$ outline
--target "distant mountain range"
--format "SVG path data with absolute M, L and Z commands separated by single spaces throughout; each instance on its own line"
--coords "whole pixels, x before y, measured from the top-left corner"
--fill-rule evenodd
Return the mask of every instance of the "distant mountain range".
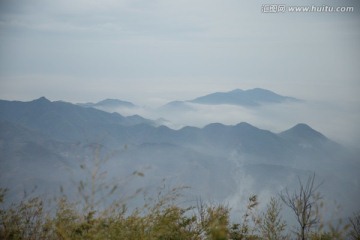
M 58 101 L 53 103 L 43 97 L 30 102 L 4 101 L 0 101 L 0 121 L 17 129 L 15 125 L 32 132 L 31 136 L 38 134 L 57 141 L 77 141 L 84 142 L 109 139 L 124 144 L 136 145 L 144 143 L 168 143 L 187 146 L 203 146 L 204 150 L 213 148 L 229 150 L 241 147 L 246 152 L 253 152 L 257 154 L 262 152 L 266 155 L 272 153 L 285 150 L 284 145 L 288 145 L 290 140 L 295 147 L 302 141 L 310 142 L 317 145 L 312 147 L 319 148 L 322 144 L 331 142 L 330 140 L 305 124 L 300 124 L 280 134 L 271 133 L 271 131 L 261 130 L 247 123 L 243 123 L 233 126 L 228 126 L 218 123 L 208 125 L 203 128 L 186 127 L 179 130 L 173 130 L 165 126 L 155 127 L 153 121 L 137 116 L 124 117 L 116 113 L 109 113 L 91 108 L 86 108 L 69 103 Z M 268 148 L 270 152 L 263 152 Z
M 128 126 L 140 124 L 147 124 L 152 125 L 153 121 L 141 117 L 137 115 L 125 117 L 117 113 L 109 113 L 92 108 L 86 108 L 69 103 L 60 101 L 52 102 L 44 97 L 40 98 L 30 102 L 8 101 L 0 101 L 0 120 L 5 121 L 23 126 L 29 129 L 37 131 L 47 136 L 61 141 L 76 140 L 82 141 L 82 140 L 96 136 L 100 137 L 113 128 L 119 126 Z
M 168 103 L 161 107 L 160 110 L 183 111 L 190 111 L 195 110 L 191 105 L 191 103 L 207 105 L 219 105 L 224 104 L 249 107 L 254 107 L 267 104 L 276 104 L 288 102 L 298 102 L 302 101 L 294 97 L 284 96 L 280 95 L 269 90 L 264 89 L 260 88 L 253 88 L 255 89 L 245 90 L 237 89 L 227 92 L 217 92 L 195 98 L 195 99 L 183 101 L 175 100 Z M 111 112 L 115 112 L 125 108 L 126 109 L 134 109 L 138 108 L 138 106 L 130 102 L 117 99 L 106 99 L 96 103 L 78 103 L 79 106 L 96 108 L 104 111 Z
M 346 149 L 304 123 L 298 124 L 291 128 L 280 133 L 276 133 L 256 127 L 244 122 L 232 126 L 214 122 L 202 128 L 187 126 L 176 131 L 164 126 L 155 126 L 154 121 L 138 116 L 125 117 L 117 113 L 110 113 L 89 107 L 58 101 L 52 102 L 43 97 L 30 102 L 10 101 L 0 101 L 0 186 L 14 189 L 11 196 L 15 199 L 19 193 L 36 185 L 41 191 L 46 192 L 61 185 L 70 189 L 74 184 L 66 184 L 71 177 L 77 180 L 84 176 L 78 166 L 86 160 L 90 167 L 94 147 L 98 149 L 100 157 L 110 156 L 104 169 L 110 177 L 126 176 L 136 171 L 144 171 L 145 177 L 143 182 L 137 181 L 126 186 L 134 189 L 139 186 L 150 188 L 165 178 L 174 184 L 191 186 L 190 196 L 200 196 L 221 201 L 233 202 L 244 194 L 243 189 L 250 188 L 252 193 L 278 192 L 286 184 L 296 184 L 298 176 L 314 171 L 335 186 L 324 190 L 331 196 L 344 196 L 342 200 L 349 208 L 354 208 L 354 199 L 359 196 L 359 166 L 353 163 L 347 154 Z M 71 175 L 64 169 L 71 169 L 75 174 Z M 203 101 L 210 98 L 199 98 L 195 101 Z M 346 184 L 346 189 L 337 186 L 342 184 Z
M 193 103 L 208 104 L 227 104 L 247 106 L 257 106 L 262 104 L 275 103 L 280 103 L 288 101 L 300 101 L 297 99 L 292 97 L 282 96 L 275 93 L 271 91 L 259 88 L 247 90 L 236 89 L 228 92 L 218 92 L 210 94 L 205 96 L 199 97 L 189 101 Z
M 100 107 L 123 107 L 132 108 L 137 106 L 132 103 L 127 101 L 124 101 L 116 99 L 107 99 L 100 101 L 96 103 L 78 103 L 79 106 L 88 107 L 95 107 L 93 108 Z
M 191 103 L 211 105 L 219 105 L 223 104 L 244 106 L 249 107 L 254 107 L 259 106 L 265 104 L 269 104 L 289 102 L 297 102 L 302 101 L 292 97 L 284 96 L 280 95 L 268 90 L 259 88 L 253 88 L 255 89 L 245 90 L 237 89 L 227 92 L 218 92 L 195 98 L 196 99 L 185 101 L 174 101 L 167 104 L 163 107 L 168 109 L 172 108 L 189 110 L 192 108 L 186 103 Z

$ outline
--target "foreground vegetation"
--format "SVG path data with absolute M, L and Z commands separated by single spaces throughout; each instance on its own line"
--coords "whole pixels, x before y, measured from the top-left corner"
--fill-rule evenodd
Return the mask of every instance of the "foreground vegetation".
M 243 208 L 243 214 L 237 222 L 231 222 L 230 217 L 231 209 L 224 204 L 210 204 L 199 199 L 191 207 L 180 203 L 181 195 L 183 188 L 159 188 L 157 196 L 148 197 L 144 196 L 144 205 L 130 211 L 127 207 L 130 201 L 134 200 L 135 196 L 140 195 L 140 191 L 136 191 L 131 197 L 114 201 L 106 207 L 100 207 L 100 204 L 105 202 L 110 195 L 116 196 L 119 189 L 117 185 L 111 186 L 104 184 L 104 175 L 101 169 L 103 162 L 99 156 L 99 151 L 94 151 L 94 165 L 90 170 L 84 165 L 80 165 L 81 169 L 88 171 L 89 178 L 79 183 L 78 192 L 80 197 L 80 201 L 71 201 L 64 194 L 48 207 L 44 200 L 39 197 L 25 198 L 19 203 L 15 203 L 5 207 L 6 189 L 0 189 L 0 239 L 52 239 L 56 240 L 81 239 L 161 240 L 249 240 L 266 239 L 270 240 L 303 239 L 317 240 L 324 239 L 360 239 L 360 213 L 348 219 L 343 224 L 341 220 L 335 225 L 323 222 L 321 216 L 322 198 L 318 191 L 320 186 L 315 183 L 315 175 L 310 176 L 305 182 L 299 178 L 299 187 L 293 191 L 286 189 L 276 197 L 271 198 L 263 212 L 258 210 L 258 199 L 256 195 L 250 196 L 247 204 Z M 288 207 L 296 220 L 298 226 L 291 226 L 282 218 L 281 213 L 283 207 Z M 142 177 L 143 173 L 135 171 L 132 175 Z M 103 195 L 103 190 L 107 190 L 107 194 Z M 100 190 L 102 197 L 98 197 Z
M 244 214 L 238 223 L 231 223 L 229 216 L 231 209 L 223 205 L 207 204 L 200 200 L 192 207 L 182 207 L 176 203 L 181 189 L 171 189 L 164 194 L 159 194 L 155 200 L 151 199 L 142 207 L 129 212 L 124 203 L 116 202 L 102 211 L 96 211 L 93 206 L 86 205 L 80 208 L 78 204 L 69 202 L 65 196 L 57 200 L 56 209 L 52 211 L 45 210 L 44 201 L 38 197 L 28 199 L 0 210 L 0 239 L 134 239 L 138 240 L 167 239 L 189 239 L 196 240 L 200 239 L 219 240 L 264 239 L 360 239 L 360 214 L 349 219 L 350 224 L 345 224 L 334 227 L 330 225 L 325 232 L 324 223 L 320 222 L 318 211 L 313 210 L 318 208 L 315 196 L 311 187 L 312 179 L 305 185 L 301 183 L 299 192 L 281 194 L 279 199 L 272 197 L 264 212 L 257 212 L 258 200 L 256 196 L 251 196 L 245 209 Z M 293 230 L 281 217 L 282 202 L 291 207 L 299 222 L 299 229 Z M 3 205 L 6 190 L 1 189 L 0 201 Z

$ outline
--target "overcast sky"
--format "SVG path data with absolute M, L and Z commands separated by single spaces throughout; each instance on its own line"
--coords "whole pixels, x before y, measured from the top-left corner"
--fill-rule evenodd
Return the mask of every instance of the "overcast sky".
M 247 118 L 236 113 L 233 122 L 256 119 L 260 127 L 267 127 L 271 130 L 278 130 L 285 127 L 274 124 L 283 122 L 287 128 L 301 120 L 336 139 L 360 142 L 360 97 L 360 0 L 316 0 L 312 1 L 288 0 L 271 1 L 267 0 L 116 0 L 0 0 L 0 99 L 15 100 L 30 100 L 45 96 L 51 100 L 62 100 L 72 102 L 94 102 L 107 98 L 114 98 L 131 101 L 138 105 L 159 106 L 171 100 L 186 100 L 217 91 L 227 91 L 238 88 L 245 89 L 259 87 L 269 89 L 278 93 L 303 99 L 315 104 L 295 108 L 265 109 Z M 354 13 L 290 13 L 262 13 L 262 7 L 266 4 L 281 4 L 288 6 L 354 6 Z M 229 113 L 215 111 L 227 117 Z
M 281 94 L 294 96 L 299 98 L 356 101 L 360 88 L 360 36 L 359 1 L 345 0 L 331 1 L 302 1 L 282 0 L 287 5 L 354 6 L 354 13 L 262 13 L 261 9 L 264 4 L 281 3 L 281 1 L 199 0 L 61 0 L 57 1 L 37 0 L 0 0 L 0 99 L 32 100 L 44 95 L 52 100 L 62 100 L 74 102 L 96 101 L 105 98 L 116 98 L 132 101 L 138 104 L 160 104 L 169 100 L 184 100 L 215 91 L 225 91 L 237 88 L 247 89 L 257 87 L 267 88 Z

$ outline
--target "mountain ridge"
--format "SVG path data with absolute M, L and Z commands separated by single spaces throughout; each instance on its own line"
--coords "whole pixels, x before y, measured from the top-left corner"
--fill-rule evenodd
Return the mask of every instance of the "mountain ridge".
M 148 126 L 154 127 L 153 121 L 142 117 L 139 115 L 134 115 L 125 117 L 118 113 L 109 113 L 101 110 L 89 108 L 84 108 L 75 104 L 61 101 L 56 101 L 52 102 L 44 97 L 27 102 L 15 101 L 0 100 L 0 121 L 7 121 L 26 126 L 31 128 L 32 124 L 27 124 L 27 121 L 36 121 L 43 118 L 54 121 L 55 122 L 67 118 L 68 121 L 73 122 L 79 121 L 75 126 L 80 127 L 90 122 L 101 125 L 108 124 L 117 125 L 125 127 L 130 126 L 135 126 L 141 124 L 150 125 Z M 156 129 L 166 128 L 175 132 L 179 132 L 191 129 L 192 131 L 205 132 L 209 129 L 218 129 L 222 131 L 229 128 L 232 133 L 238 129 L 244 129 L 260 130 L 269 132 L 271 131 L 260 129 L 246 122 L 241 122 L 235 125 L 227 125 L 220 123 L 211 123 L 199 128 L 198 127 L 186 126 L 178 130 L 174 130 L 168 127 L 160 126 Z M 278 134 L 272 133 L 276 135 L 290 138 L 290 135 L 299 134 L 304 138 L 311 137 L 321 138 L 323 141 L 328 140 L 324 135 L 303 123 L 299 123 L 288 129 Z M 37 128 L 44 127 L 41 123 Z M 303 134 L 306 132 L 307 136 Z
M 16 123 L 24 126 L 30 129 L 38 130 L 57 137 L 60 140 L 67 140 L 71 139 L 75 140 L 80 135 L 89 135 L 98 133 L 98 134 L 104 131 L 104 127 L 110 128 L 112 126 L 130 126 L 135 124 L 145 123 L 150 125 L 154 125 L 154 122 L 136 115 L 125 117 L 117 113 L 110 113 L 93 108 L 85 108 L 71 103 L 60 101 L 56 101 L 52 102 L 43 97 L 27 102 L 0 100 L 0 120 L 3 120 Z
M 142 116 L 125 117 L 117 113 L 110 113 L 93 108 L 86 108 L 73 104 L 59 101 L 52 102 L 43 97 L 29 102 L 9 101 L 0 100 L 0 187 L 14 189 L 13 197 L 37 185 L 41 189 L 58 189 L 59 185 L 69 189 L 74 185 L 67 180 L 73 176 L 75 183 L 84 180 L 78 165 L 85 164 L 91 168 L 97 158 L 106 158 L 106 166 L 101 168 L 109 174 L 109 180 L 131 175 L 134 171 L 145 171 L 144 183 L 126 183 L 129 189 L 153 186 L 165 179 L 173 183 L 192 186 L 191 196 L 206 196 L 216 200 L 223 201 L 245 195 L 242 189 L 250 189 L 256 194 L 280 191 L 285 178 L 297 181 L 296 174 L 303 174 L 310 171 L 316 171 L 321 176 L 331 176 L 338 185 L 353 184 L 349 188 L 353 192 L 357 189 L 358 169 L 355 164 L 349 164 L 343 156 L 341 147 L 334 146 L 332 141 L 306 124 L 297 124 L 283 132 L 277 133 L 254 126 L 246 121 L 231 126 L 220 123 L 213 123 L 200 127 L 187 126 L 176 130 L 165 126 L 157 126 L 149 119 L 143 120 Z M 336 174 L 346 173 L 346 177 L 332 177 Z M 71 169 L 75 174 L 71 176 L 66 169 Z
M 300 100 L 292 97 L 284 96 L 278 94 L 269 90 L 260 88 L 253 88 L 255 89 L 244 90 L 240 89 L 236 89 L 226 92 L 219 92 L 211 93 L 207 95 L 196 98 L 187 102 L 202 104 L 208 104 L 213 105 L 226 104 L 246 106 L 250 107 L 259 106 L 263 104 L 288 102 L 286 101 L 295 102 L 300 101 Z
M 85 107 L 102 108 L 118 108 L 122 107 L 131 108 L 136 108 L 137 106 L 131 102 L 117 99 L 112 99 L 108 98 L 95 103 L 90 103 L 92 102 L 86 103 L 78 103 L 77 105 Z

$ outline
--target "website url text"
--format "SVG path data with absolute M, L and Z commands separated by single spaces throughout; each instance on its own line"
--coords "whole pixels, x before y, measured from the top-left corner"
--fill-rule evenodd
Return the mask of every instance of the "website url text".
M 262 5 L 261 10 L 263 13 L 284 13 L 286 12 L 303 13 L 345 13 L 354 12 L 354 7 L 352 6 L 331 6 L 325 5 L 317 6 L 313 5 L 309 6 L 289 6 L 282 4 L 264 4 L 266 5 Z

